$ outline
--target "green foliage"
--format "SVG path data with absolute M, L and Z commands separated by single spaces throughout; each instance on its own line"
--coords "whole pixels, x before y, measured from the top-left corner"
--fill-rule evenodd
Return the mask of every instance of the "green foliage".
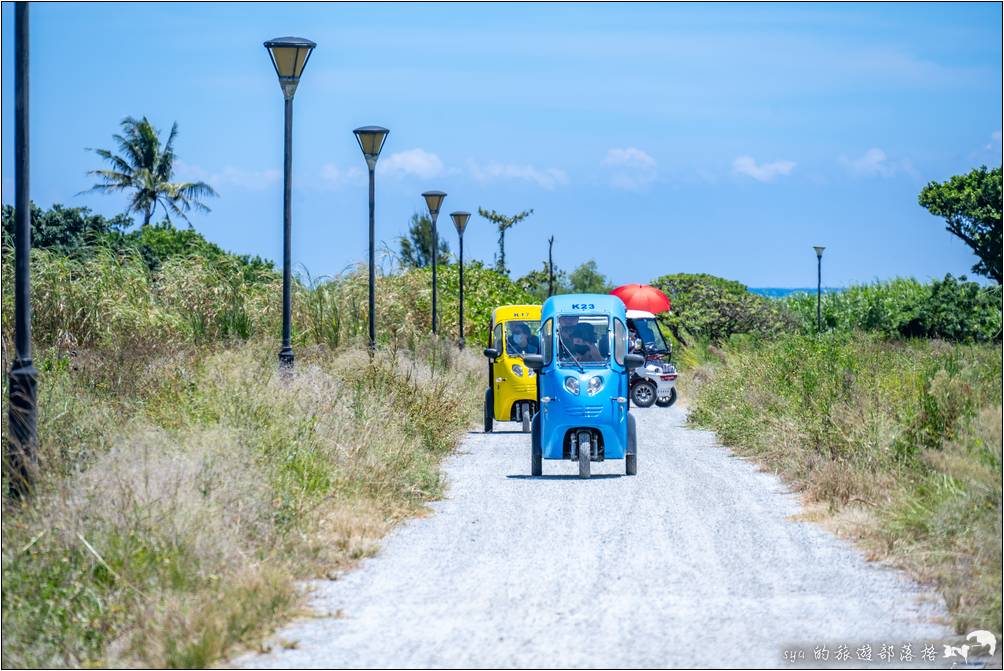
M 115 154 L 105 148 L 92 150 L 112 167 L 88 172 L 102 180 L 90 189 L 106 193 L 127 192 L 131 194 L 127 212 L 141 214 L 144 225 L 149 224 L 156 208 L 160 205 L 168 221 L 172 213 L 188 222 L 187 212 L 193 211 L 209 212 L 201 199 L 217 195 L 209 185 L 203 182 L 171 182 L 175 159 L 174 144 L 178 131 L 177 123 L 173 124 L 166 143 L 161 147 L 160 134 L 144 116 L 140 121 L 130 116 L 121 121 L 122 133 L 113 135 L 121 154 Z
M 207 261 L 224 263 L 237 262 L 248 267 L 253 272 L 266 272 L 274 270 L 274 263 L 257 256 L 230 254 L 217 245 L 206 240 L 204 236 L 192 228 L 183 229 L 175 228 L 168 220 L 155 224 L 144 225 L 133 231 L 126 233 L 114 231 L 108 235 L 108 242 L 115 249 L 133 248 L 141 254 L 150 269 L 155 270 L 171 258 L 197 256 Z
M 426 214 L 414 213 L 410 221 L 408 236 L 400 238 L 400 251 L 399 256 L 401 264 L 404 268 L 418 268 L 431 266 L 431 251 L 433 243 L 433 230 L 431 218 Z M 441 264 L 447 262 L 450 256 L 449 245 L 440 232 L 439 238 L 438 259 Z
M 1002 278 L 1002 167 L 990 170 L 982 166 L 964 175 L 958 175 L 943 183 L 932 181 L 925 186 L 918 197 L 918 203 L 932 214 L 946 219 L 946 229 L 964 241 L 973 251 L 979 260 L 972 268 L 973 272 L 995 280 L 1000 285 Z
M 590 260 L 583 263 L 571 272 L 568 277 L 571 293 L 608 293 L 612 288 L 604 275 L 599 272 L 597 264 L 595 260 Z
M 549 276 L 547 262 L 544 261 L 542 270 L 533 270 L 515 281 L 516 285 L 523 291 L 533 296 L 537 302 L 541 303 L 548 298 L 549 284 Z M 553 290 L 554 294 L 570 293 L 571 289 L 567 273 L 556 266 L 554 270 L 554 285 Z
M 67 208 L 55 203 L 50 210 L 42 210 L 33 202 L 31 206 L 31 238 L 33 248 L 49 249 L 64 254 L 76 254 L 87 247 L 100 242 L 109 235 L 130 227 L 132 222 L 127 215 L 119 215 L 111 219 L 107 219 L 101 215 L 91 213 L 90 209 L 85 207 Z M 3 243 L 4 247 L 13 247 L 16 224 L 14 206 L 4 205 L 2 211 Z
M 672 309 L 670 315 L 661 315 L 660 319 L 678 342 L 687 345 L 694 338 L 717 342 L 721 341 L 734 334 L 748 333 L 766 335 L 789 331 L 795 327 L 795 321 L 782 304 L 752 293 L 741 283 L 706 274 L 672 274 L 657 278 L 650 283 L 660 289 L 670 298 Z
M 692 373 L 703 380 L 691 405 L 691 421 L 714 430 L 725 443 L 787 478 L 811 500 L 827 503 L 831 511 L 864 502 L 877 518 L 877 525 L 860 530 L 863 542 L 917 574 L 938 584 L 953 612 L 958 630 L 1001 626 L 1001 407 L 1002 365 L 998 345 L 963 345 L 927 340 L 890 341 L 877 334 L 834 332 L 820 335 L 789 335 L 771 339 L 732 339 L 717 364 Z
M 513 215 L 507 215 L 493 210 L 489 210 L 483 207 L 479 207 L 478 211 L 480 215 L 496 226 L 499 234 L 498 242 L 499 246 L 499 252 L 496 258 L 496 270 L 501 273 L 508 275 L 509 271 L 506 265 L 505 256 L 505 235 L 506 231 L 529 216 L 533 213 L 533 209 L 525 210 Z
M 878 332 L 887 337 L 916 337 L 937 338 L 966 342 L 999 340 L 1001 332 L 1001 287 L 986 287 L 947 275 L 944 279 L 925 285 L 911 279 L 899 279 L 867 285 L 852 286 L 842 291 L 824 293 L 821 302 L 823 329 L 845 331 L 857 329 Z M 803 333 L 816 332 L 816 296 L 812 294 L 794 294 L 781 300 L 787 309 L 799 318 Z

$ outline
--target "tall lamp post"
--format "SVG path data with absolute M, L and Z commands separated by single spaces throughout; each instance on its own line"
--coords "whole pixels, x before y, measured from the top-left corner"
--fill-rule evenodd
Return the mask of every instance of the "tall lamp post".
M 283 208 L 284 238 L 283 255 L 283 315 L 282 346 L 279 354 L 280 368 L 286 369 L 293 368 L 294 358 L 291 341 L 291 210 L 292 132 L 293 98 L 302 72 L 316 44 L 312 41 L 296 37 L 282 37 L 265 42 L 264 46 L 268 51 L 275 69 L 284 98 L 284 185 Z
M 459 339 L 458 343 L 460 348 L 463 349 L 465 345 L 464 324 L 464 285 L 463 244 L 463 237 L 466 226 L 471 215 L 469 212 L 461 211 L 457 211 L 450 214 L 459 237 Z
M 817 257 L 817 332 L 821 332 L 821 260 L 825 247 L 821 246 L 816 246 L 814 247 Z
M 9 434 L 7 444 L 9 482 L 12 494 L 23 495 L 28 491 L 36 467 L 37 415 L 37 371 L 33 365 L 31 347 L 31 318 L 29 265 L 31 244 L 31 208 L 29 186 L 29 10 L 27 2 L 16 2 L 15 7 L 15 174 L 16 183 L 15 204 L 15 356 L 9 376 Z
M 431 256 L 432 272 L 432 330 L 433 334 L 438 334 L 437 299 L 437 276 L 438 254 L 438 243 L 437 220 L 441 205 L 447 194 L 441 191 L 428 191 L 421 194 L 426 202 L 432 222 L 432 252 Z
M 369 322 L 369 350 L 371 355 L 375 352 L 376 346 L 375 313 L 375 169 L 377 161 L 389 130 L 378 126 L 366 126 L 355 129 L 354 133 L 367 164 L 369 173 L 369 252 L 368 256 L 369 274 L 368 280 L 369 286 L 369 300 L 368 304 Z

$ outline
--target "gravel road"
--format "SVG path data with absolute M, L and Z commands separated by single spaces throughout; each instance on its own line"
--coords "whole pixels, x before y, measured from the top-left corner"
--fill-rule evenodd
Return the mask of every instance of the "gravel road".
M 445 465 L 450 485 L 447 499 L 433 504 L 434 514 L 402 525 L 386 539 L 382 552 L 338 580 L 314 582 L 310 604 L 319 616 L 292 623 L 273 638 L 271 653 L 240 657 L 232 663 L 248 667 L 765 667 L 785 665 L 784 650 L 802 650 L 812 664 L 813 648 L 826 644 L 832 667 L 868 666 L 857 660 L 856 648 L 870 643 L 875 666 L 892 666 L 878 657 L 882 644 L 911 645 L 913 654 L 949 635 L 941 599 L 890 569 L 866 561 L 853 548 L 816 525 L 791 519 L 801 508 L 779 480 L 717 445 L 713 434 L 686 428 L 681 408 L 638 409 L 639 475 L 625 478 L 623 460 L 593 464 L 594 478 L 579 481 L 572 463 L 544 461 L 544 478 L 529 478 L 529 436 L 504 423 L 494 435 L 472 431 Z M 834 656 L 840 643 L 850 648 L 851 660 L 837 663 Z

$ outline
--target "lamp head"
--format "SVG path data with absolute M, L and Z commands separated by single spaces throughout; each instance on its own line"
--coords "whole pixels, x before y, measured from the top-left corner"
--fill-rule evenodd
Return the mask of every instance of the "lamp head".
M 280 85 L 285 98 L 289 99 L 293 97 L 301 75 L 310 56 L 317 44 L 312 41 L 297 37 L 281 37 L 265 42 L 264 46 L 268 51 L 279 80 Z
M 817 257 L 817 258 L 821 258 L 823 254 L 825 247 L 821 246 L 816 246 L 814 247 Z
M 441 191 L 429 191 L 422 193 L 422 195 L 426 202 L 429 212 L 434 218 L 438 215 L 441 205 L 447 194 Z
M 459 236 L 463 236 L 466 226 L 471 215 L 469 212 L 461 211 L 457 211 L 450 214 Z
M 375 165 L 376 161 L 379 156 L 386 138 L 389 133 L 388 129 L 377 126 L 365 126 L 354 130 L 355 135 L 361 150 L 367 162 L 371 168 Z

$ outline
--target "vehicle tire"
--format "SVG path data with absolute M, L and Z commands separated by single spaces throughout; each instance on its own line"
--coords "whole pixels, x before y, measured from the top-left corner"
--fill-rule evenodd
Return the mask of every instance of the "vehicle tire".
M 637 442 L 635 418 L 629 414 L 628 419 L 627 448 L 625 459 L 626 475 L 632 476 L 637 474 Z
M 660 407 L 670 407 L 676 402 L 677 398 L 677 392 L 675 386 L 671 391 L 670 396 L 666 397 L 660 398 L 656 401 L 656 405 Z
M 584 442 L 581 436 L 588 436 L 587 433 L 580 434 L 578 461 L 580 478 L 590 478 L 591 447 L 591 439 L 587 437 Z
M 533 419 L 531 423 L 531 476 L 542 476 L 542 451 L 541 438 L 540 417 L 538 413 Z
M 494 398 L 492 389 L 488 388 L 485 393 L 484 410 L 484 432 L 489 433 L 493 431 Z
M 631 391 L 631 403 L 637 407 L 646 408 L 651 406 L 656 402 L 657 396 L 656 386 L 652 383 L 648 381 L 641 381 L 632 386 Z
M 531 431 L 531 426 L 532 418 L 530 414 L 530 403 L 523 403 L 521 411 L 522 421 L 522 429 L 524 433 Z

